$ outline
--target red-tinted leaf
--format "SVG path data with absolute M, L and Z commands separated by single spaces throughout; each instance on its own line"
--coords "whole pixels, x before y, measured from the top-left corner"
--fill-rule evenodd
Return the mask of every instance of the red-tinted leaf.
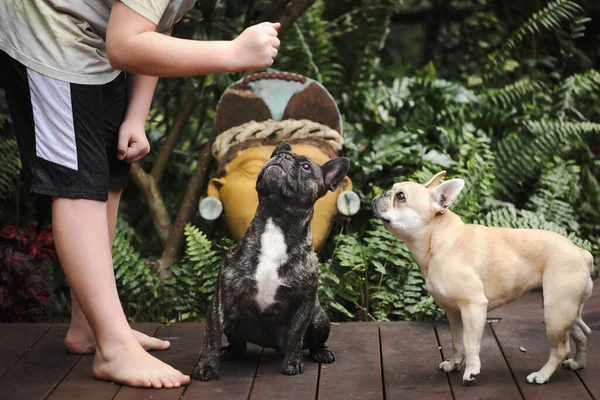
M 13 239 L 17 238 L 18 234 L 18 229 L 14 224 L 10 224 L 3 227 L 2 231 L 0 232 L 0 236 L 7 239 Z

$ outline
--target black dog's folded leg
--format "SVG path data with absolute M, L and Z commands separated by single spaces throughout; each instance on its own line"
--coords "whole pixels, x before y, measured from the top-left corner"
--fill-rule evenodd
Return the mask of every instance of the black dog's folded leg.
M 316 362 L 326 364 L 333 363 L 335 360 L 335 356 L 334 352 L 327 348 L 325 344 L 330 334 L 330 323 L 329 319 L 325 313 L 321 308 L 318 299 L 317 299 L 312 317 L 305 334 L 304 339 L 304 348 L 309 349 L 311 359 Z
M 292 323 L 287 335 L 285 344 L 283 366 L 282 370 L 285 375 L 296 375 L 303 372 L 304 366 L 303 362 L 302 347 L 304 336 L 311 319 L 311 315 L 314 308 L 314 302 L 306 302 L 299 307 L 292 319 Z
M 246 342 L 235 342 L 231 341 L 228 346 L 221 348 L 221 352 L 220 357 L 221 361 L 229 361 L 241 358 L 246 350 Z
M 208 311 L 204 339 L 204 346 L 200 358 L 191 375 L 192 379 L 203 381 L 209 381 L 215 379 L 219 379 L 219 365 L 221 349 L 221 339 L 223 332 L 223 307 L 219 290 L 217 290 L 212 300 Z

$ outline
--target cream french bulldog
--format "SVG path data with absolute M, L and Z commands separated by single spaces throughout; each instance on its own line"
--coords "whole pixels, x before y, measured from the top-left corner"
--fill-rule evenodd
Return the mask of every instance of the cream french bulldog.
M 391 190 L 375 198 L 372 205 L 375 214 L 392 234 L 405 242 L 422 271 L 426 281 L 426 288 L 436 301 L 447 313 L 452 334 L 453 354 L 450 359 L 441 363 L 438 368 L 447 372 L 461 370 L 464 365 L 463 385 L 473 382 L 480 373 L 480 344 L 488 311 L 514 300 L 532 289 L 543 287 L 544 313 L 550 356 L 546 364 L 538 371 L 527 376 L 528 383 L 546 384 L 561 362 L 563 367 L 575 370 L 585 367 L 590 329 L 581 318 L 582 306 L 592 293 L 593 256 L 588 252 L 580 248 L 563 236 L 544 230 L 500 228 L 466 224 L 449 207 L 464 187 L 463 179 L 452 179 L 439 183 L 446 171 L 441 171 L 424 185 L 411 182 L 396 183 Z M 577 347 L 573 358 L 564 360 L 570 354 L 569 332 Z

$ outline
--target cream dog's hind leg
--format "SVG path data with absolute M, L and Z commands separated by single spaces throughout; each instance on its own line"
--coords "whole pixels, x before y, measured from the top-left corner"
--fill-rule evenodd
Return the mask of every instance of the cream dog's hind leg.
M 463 377 L 463 384 L 467 384 L 473 382 L 480 373 L 481 365 L 479 356 L 481 341 L 486 322 L 488 301 L 482 293 L 482 299 L 478 301 L 472 301 L 460 306 L 460 310 L 462 319 L 463 331 L 463 339 L 465 354 L 465 371 Z
M 573 309 L 572 305 L 568 300 L 561 304 L 561 300 L 548 302 L 545 297 L 544 304 L 544 315 L 546 326 L 547 338 L 550 348 L 550 355 L 546 364 L 538 371 L 527 376 L 527 382 L 532 383 L 543 384 L 549 381 L 551 376 L 568 355 L 570 351 L 569 332 L 574 322 L 577 312 L 577 308 Z
M 565 368 L 575 370 L 585 368 L 586 364 L 586 357 L 589 341 L 589 337 L 591 333 L 591 329 L 586 325 L 579 314 L 572 327 L 570 333 L 571 338 L 575 341 L 576 351 L 573 358 L 565 360 L 562 365 Z
M 591 330 L 584 322 L 581 317 L 583 306 L 583 302 L 588 299 L 591 295 L 593 287 L 592 281 L 590 280 L 585 292 L 583 300 L 574 323 L 571 328 L 570 335 L 574 341 L 576 346 L 576 351 L 574 357 L 563 362 L 562 367 L 575 370 L 585 368 L 586 364 L 586 358 Z
M 545 271 L 543 284 L 544 296 L 544 315 L 548 342 L 550 347 L 550 355 L 546 364 L 538 371 L 527 376 L 527 382 L 541 384 L 548 382 L 552 375 L 570 353 L 569 333 L 573 334 L 577 349 L 576 353 L 577 364 L 581 363 L 585 365 L 589 329 L 580 318 L 581 306 L 591 293 L 591 279 L 587 276 L 575 271 L 568 273 L 557 269 Z M 569 367 L 576 367 L 575 360 L 565 363 Z M 554 279 L 558 275 L 561 279 Z M 582 283 L 586 285 L 582 290 Z M 590 283 L 585 282 L 586 278 Z
M 440 363 L 438 369 L 445 371 L 445 372 L 460 371 L 464 363 L 463 330 L 461 315 L 459 311 L 446 311 L 450 326 L 452 338 L 453 352 L 452 356 L 447 360 Z

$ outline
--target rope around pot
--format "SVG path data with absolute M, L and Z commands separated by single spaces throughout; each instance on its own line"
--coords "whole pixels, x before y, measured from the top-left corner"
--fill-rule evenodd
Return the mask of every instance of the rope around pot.
M 309 139 L 322 141 L 326 143 L 337 152 L 342 151 L 343 139 L 339 132 L 325 125 L 312 121 L 304 119 L 300 120 L 289 120 L 277 121 L 250 122 L 230 128 L 219 135 L 216 139 L 212 147 L 212 154 L 218 160 L 226 154 L 231 147 L 251 139 L 259 139 L 273 141 L 279 141 Z

